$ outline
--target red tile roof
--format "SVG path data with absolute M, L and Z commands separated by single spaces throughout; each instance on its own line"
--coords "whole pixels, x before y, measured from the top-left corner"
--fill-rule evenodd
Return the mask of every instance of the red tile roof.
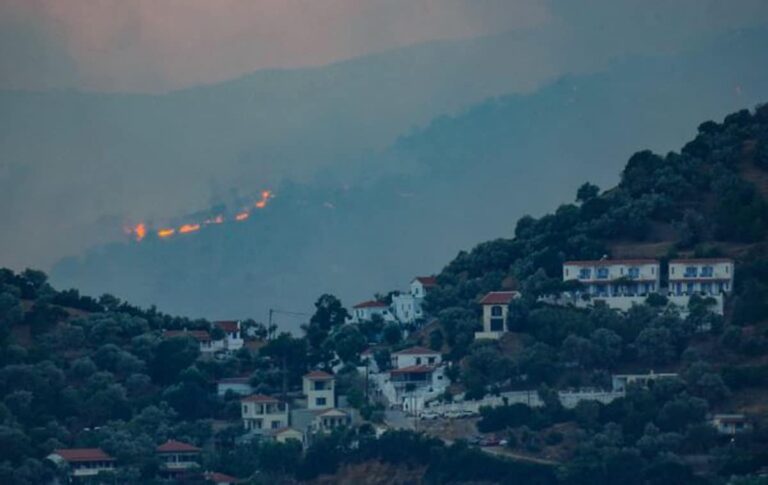
M 511 301 L 520 296 L 520 293 L 516 291 L 503 291 L 499 292 L 491 292 L 487 294 L 478 302 L 482 305 L 505 305 L 510 303 Z
M 358 309 L 369 308 L 388 308 L 386 307 L 390 306 L 383 302 L 381 302 L 374 300 L 370 300 L 356 305 L 352 308 Z
M 215 472 L 205 472 L 204 477 L 206 481 L 217 483 L 243 483 L 240 479 L 221 473 Z
M 280 403 L 279 399 L 270 396 L 259 394 L 255 394 L 257 395 L 252 395 L 241 399 L 241 402 L 270 403 Z
M 209 341 L 211 340 L 210 334 L 206 331 L 202 330 L 166 330 L 163 334 L 163 338 L 169 339 L 170 338 L 189 336 L 200 342 Z
M 668 261 L 671 264 L 695 264 L 718 263 L 733 263 L 735 260 L 728 258 L 694 258 L 692 259 L 677 259 Z
M 318 370 L 314 370 L 304 375 L 304 377 L 313 380 L 327 380 L 334 379 L 333 375 L 323 371 Z
M 606 259 L 602 260 L 593 260 L 571 261 L 567 261 L 563 263 L 564 265 L 581 266 L 599 266 L 622 265 L 636 265 L 655 264 L 659 264 L 659 261 L 655 259 Z
M 428 276 L 430 277 L 417 277 L 413 280 L 418 281 L 424 286 L 427 287 L 433 287 L 438 285 L 437 278 L 433 276 Z
M 114 461 L 115 459 L 108 455 L 102 450 L 98 448 L 74 448 L 72 449 L 58 449 L 54 450 L 54 454 L 58 455 L 67 462 L 78 462 L 101 461 Z
M 394 351 L 394 355 L 439 355 L 440 353 L 436 351 L 423 347 L 419 346 L 415 346 L 395 352 Z
M 225 332 L 228 333 L 234 333 L 239 331 L 239 321 L 218 321 L 213 323 Z
M 423 373 L 432 373 L 435 368 L 424 365 L 416 365 L 397 369 L 390 370 L 390 374 L 400 374 Z
M 190 444 L 173 440 L 169 440 L 164 443 L 156 448 L 156 451 L 160 453 L 190 452 L 201 452 L 200 448 L 198 448 Z

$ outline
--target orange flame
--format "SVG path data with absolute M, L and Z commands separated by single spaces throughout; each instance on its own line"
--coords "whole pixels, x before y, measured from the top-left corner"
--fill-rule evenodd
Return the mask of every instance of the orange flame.
M 128 231 L 133 234 L 135 238 L 138 242 L 142 241 L 146 236 L 147 232 L 145 223 L 139 223 Z
M 261 209 L 263 209 L 267 204 L 269 200 L 269 199 L 273 197 L 272 192 L 268 190 L 266 190 L 261 193 L 261 199 L 255 203 L 255 207 Z
M 204 220 L 201 222 L 193 222 L 182 225 L 176 228 L 171 227 L 161 228 L 154 231 L 157 237 L 162 239 L 169 238 L 177 234 L 186 234 L 199 231 L 204 225 L 217 224 L 223 224 L 227 219 L 222 215 L 216 215 L 215 217 Z M 144 240 L 150 231 L 147 225 L 143 222 L 131 227 L 125 227 L 126 233 L 132 236 L 138 242 Z M 269 190 L 265 190 L 260 193 L 260 198 L 253 203 L 256 209 L 261 209 L 265 208 L 274 196 L 273 192 Z M 251 211 L 247 209 L 237 213 L 234 217 L 234 221 L 240 222 L 248 219 L 251 215 Z
M 178 230 L 179 234 L 184 234 L 194 232 L 199 230 L 201 226 L 199 225 L 201 224 L 186 224 L 181 226 Z

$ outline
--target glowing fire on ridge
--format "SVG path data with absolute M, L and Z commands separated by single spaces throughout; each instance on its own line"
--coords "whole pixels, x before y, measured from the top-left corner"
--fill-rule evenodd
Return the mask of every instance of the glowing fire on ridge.
M 166 239 L 178 234 L 187 234 L 196 232 L 206 225 L 221 224 L 227 221 L 223 215 L 216 215 L 215 217 L 203 220 L 202 222 L 190 222 L 182 225 L 176 228 L 172 227 L 160 228 L 154 231 L 158 238 L 162 239 Z M 143 221 L 131 227 L 126 228 L 126 232 L 132 236 L 138 243 L 145 239 L 149 231 L 147 226 Z M 252 204 L 257 209 L 261 209 L 265 208 L 274 196 L 273 192 L 269 190 L 261 191 L 260 198 Z M 233 221 L 238 222 L 247 220 L 250 216 L 250 209 L 246 209 L 234 215 Z

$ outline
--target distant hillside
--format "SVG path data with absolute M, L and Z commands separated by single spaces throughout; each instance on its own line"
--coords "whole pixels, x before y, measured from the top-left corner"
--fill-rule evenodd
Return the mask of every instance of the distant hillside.
M 552 209 L 587 179 L 605 187 L 613 184 L 628 154 L 646 147 L 662 152 L 681 146 L 701 119 L 715 118 L 768 97 L 768 66 L 757 62 L 767 33 L 756 31 L 727 38 L 702 50 L 662 59 L 637 59 L 618 62 L 598 75 L 566 78 L 534 93 L 495 98 L 453 117 L 441 118 L 401 139 L 382 153 L 372 153 L 357 184 L 340 189 L 346 171 L 330 172 L 319 181 L 275 187 L 278 197 L 269 208 L 243 226 L 159 244 L 116 244 L 95 248 L 82 257 L 60 263 L 51 274 L 57 286 L 74 286 L 93 293 L 109 291 L 144 305 L 154 304 L 178 314 L 227 318 L 244 315 L 262 319 L 269 307 L 306 310 L 319 293 L 328 291 L 341 296 L 348 305 L 370 297 L 375 292 L 404 285 L 414 274 L 433 273 L 465 246 L 500 235 L 511 235 L 518 217 Z M 720 59 L 716 72 L 712 72 L 712 58 Z

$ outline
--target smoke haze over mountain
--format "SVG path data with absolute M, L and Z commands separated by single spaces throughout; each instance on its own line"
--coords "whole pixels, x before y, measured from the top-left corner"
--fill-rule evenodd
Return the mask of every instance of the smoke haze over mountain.
M 94 291 L 109 291 L 142 304 L 157 304 L 164 310 L 193 316 L 242 317 L 262 314 L 267 307 L 305 308 L 324 290 L 353 300 L 406 283 L 413 274 L 434 272 L 457 251 L 479 241 L 511 232 L 519 215 L 547 211 L 587 179 L 608 186 L 633 150 L 673 150 L 690 137 L 692 124 L 768 99 L 768 71 L 764 61 L 768 7 L 764 2 L 667 1 L 514 2 L 499 1 L 329 2 L 319 11 L 318 2 L 62 2 L 0 0 L 0 75 L 0 185 L 0 266 L 54 268 L 54 282 Z M 264 188 L 276 189 L 277 199 L 249 222 L 172 241 L 126 242 L 123 226 L 142 221 L 159 227 L 220 206 L 232 211 Z

